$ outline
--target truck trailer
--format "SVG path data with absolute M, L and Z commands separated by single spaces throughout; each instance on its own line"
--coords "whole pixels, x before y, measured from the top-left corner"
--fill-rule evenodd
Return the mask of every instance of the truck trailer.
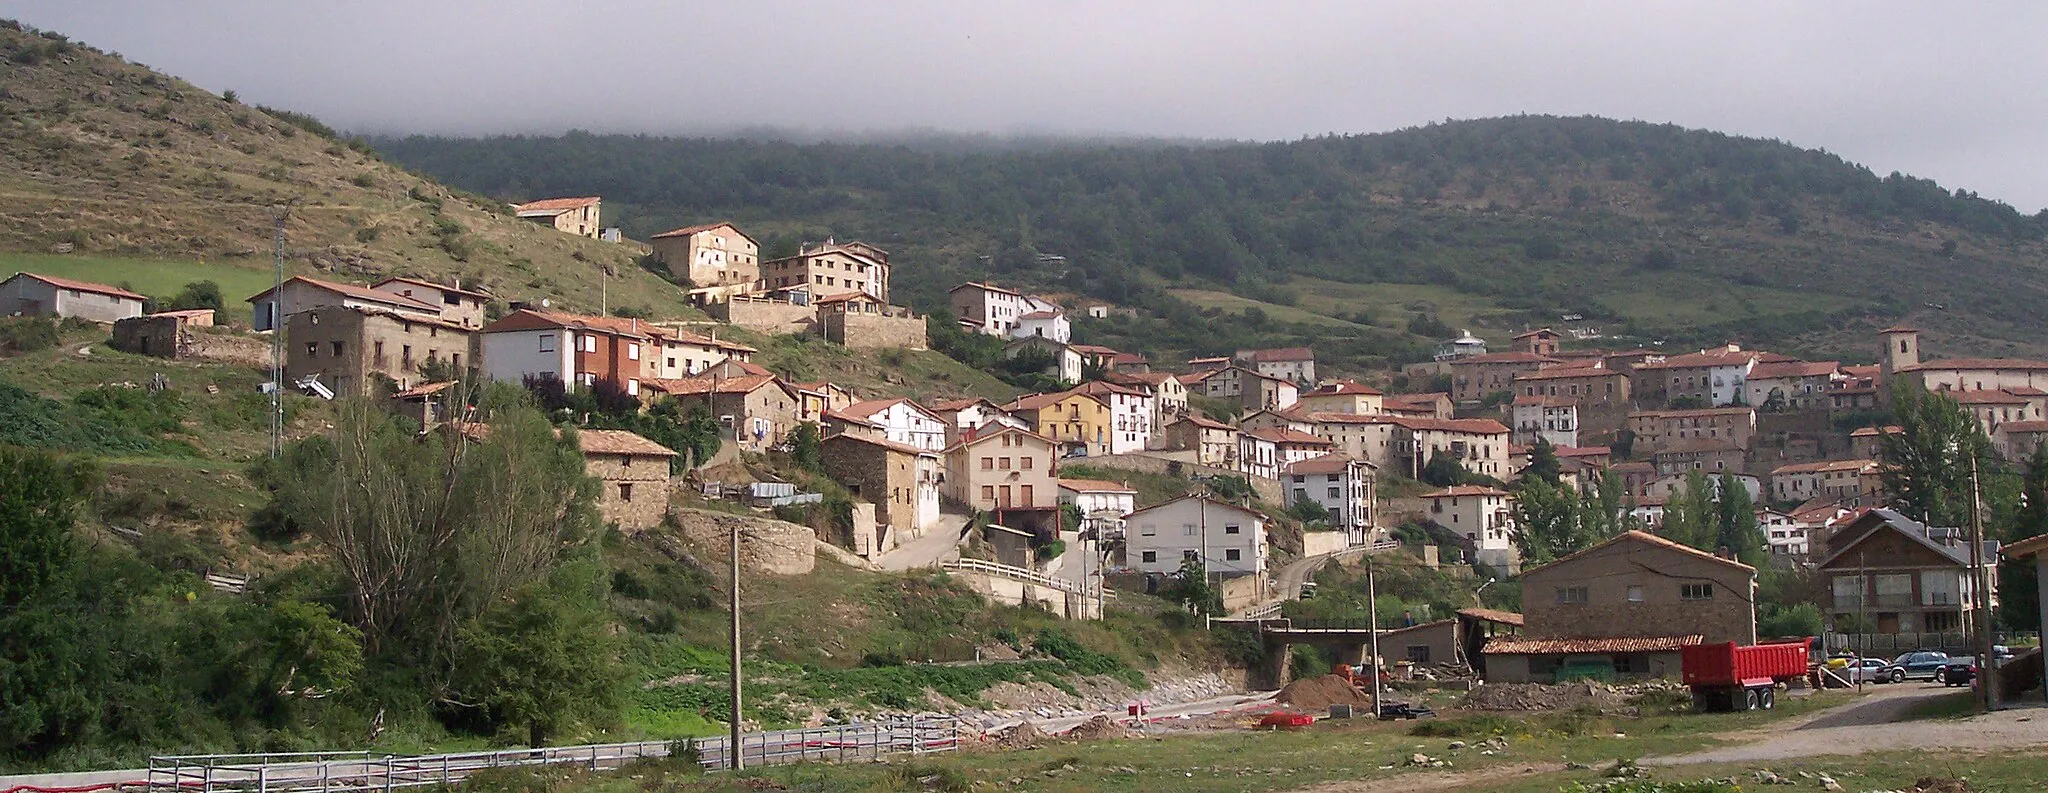
M 1741 646 L 1731 642 L 1681 647 L 1681 665 L 1683 681 L 1690 688 L 1695 708 L 1702 711 L 1773 709 L 1777 685 L 1808 675 L 1810 642 L 1810 638 L 1789 642 Z

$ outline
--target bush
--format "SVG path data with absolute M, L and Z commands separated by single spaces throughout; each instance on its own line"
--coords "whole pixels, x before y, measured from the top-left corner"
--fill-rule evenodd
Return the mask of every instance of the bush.
M 22 316 L 0 318 L 0 352 L 15 354 L 32 352 L 54 347 L 60 342 L 57 323 L 53 320 L 45 317 Z

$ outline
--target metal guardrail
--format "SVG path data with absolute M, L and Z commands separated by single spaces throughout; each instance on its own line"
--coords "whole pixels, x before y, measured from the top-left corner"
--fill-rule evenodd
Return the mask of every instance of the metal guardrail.
M 489 769 L 541 765 L 574 765 L 592 770 L 613 770 L 637 759 L 665 757 L 677 751 L 695 751 L 699 764 L 711 771 L 729 767 L 732 748 L 726 737 L 410 756 L 352 752 L 152 756 L 147 775 L 147 787 L 151 792 L 328 793 L 456 785 L 472 774 Z M 872 761 L 890 755 L 950 752 L 960 746 L 960 723 L 957 718 L 932 716 L 862 724 L 743 734 L 737 751 L 748 766 L 814 762 Z
M 941 569 L 983 573 L 995 575 L 1076 594 L 1092 596 L 1097 595 L 1097 588 L 1075 584 L 1071 582 L 1052 578 L 1032 570 L 978 559 L 959 559 L 940 563 Z

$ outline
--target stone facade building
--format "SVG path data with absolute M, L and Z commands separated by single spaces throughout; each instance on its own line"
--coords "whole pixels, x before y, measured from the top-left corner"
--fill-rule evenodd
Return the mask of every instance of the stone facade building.
M 578 443 L 586 461 L 586 472 L 602 482 L 597 502 L 598 511 L 606 522 L 632 532 L 658 526 L 668 511 L 670 463 L 677 453 L 630 431 L 587 429 L 577 432 Z
M 890 298 L 890 267 L 887 252 L 865 243 L 857 242 L 842 243 L 829 242 L 818 246 L 804 246 L 797 255 L 766 261 L 761 264 L 762 286 L 767 292 L 806 286 L 812 295 L 822 296 L 851 292 L 863 292 L 887 304 Z
M 922 534 L 936 524 L 940 509 L 939 486 L 942 470 L 938 453 L 895 442 L 843 434 L 825 438 L 821 447 L 825 473 L 849 489 L 855 498 L 875 504 L 878 524 L 896 536 L 878 537 L 874 547 L 885 548 Z
M 567 233 L 597 239 L 601 230 L 601 197 L 572 197 L 544 199 L 513 205 L 516 217 Z
M 477 364 L 477 341 L 470 329 L 434 316 L 403 314 L 374 308 L 325 305 L 294 313 L 287 318 L 285 375 L 291 383 L 312 375 L 338 395 L 367 395 L 380 378 L 388 378 L 400 390 L 406 389 L 425 381 L 421 369 L 432 363 L 446 364 L 458 372 Z
M 653 235 L 649 240 L 652 257 L 667 267 L 672 275 L 686 278 L 692 286 L 690 296 L 693 301 L 702 304 L 722 302 L 734 294 L 742 294 L 756 290 L 760 277 L 759 243 L 730 223 L 717 222 L 676 229 Z

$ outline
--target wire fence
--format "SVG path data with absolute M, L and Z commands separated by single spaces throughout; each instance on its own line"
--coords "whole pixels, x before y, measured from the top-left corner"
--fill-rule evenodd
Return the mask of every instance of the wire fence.
M 546 765 L 610 771 L 636 760 L 691 753 L 708 770 L 728 769 L 734 748 L 727 737 L 603 744 L 411 756 L 349 752 L 152 756 L 145 785 L 150 792 L 335 793 L 456 785 L 472 774 L 491 769 Z M 924 716 L 879 722 L 742 734 L 737 751 L 747 767 L 807 762 L 863 762 L 888 756 L 951 752 L 961 745 L 961 722 L 953 717 Z

